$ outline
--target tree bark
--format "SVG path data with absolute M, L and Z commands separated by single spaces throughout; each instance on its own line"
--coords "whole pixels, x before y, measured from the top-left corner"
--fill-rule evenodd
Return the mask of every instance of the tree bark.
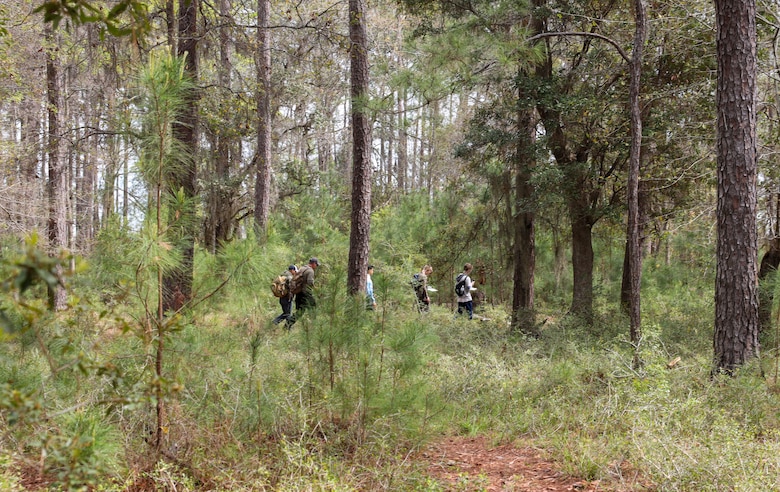
M 270 0 L 258 0 L 257 61 L 256 59 L 258 88 L 257 101 L 257 115 L 258 119 L 255 194 L 254 207 L 254 220 L 258 240 L 264 242 L 268 223 L 270 203 L 271 159 L 271 124 L 270 101 L 271 79 L 271 51 L 269 23 L 270 15 Z
M 396 171 L 397 186 L 401 193 L 405 192 L 407 187 L 406 180 L 408 164 L 408 127 L 406 109 L 406 90 L 402 88 L 399 91 L 397 96 L 398 128 L 398 157 Z
M 756 0 L 716 0 L 718 78 L 716 95 L 717 105 L 717 231 L 714 351 L 715 371 L 730 373 L 759 353 L 758 333 L 759 329 L 757 269 L 757 237 L 756 220 L 757 198 L 756 186 L 757 168 L 756 139 Z
M 369 73 L 365 11 L 364 0 L 349 0 L 350 66 L 351 100 L 351 116 L 353 140 L 352 203 L 350 241 L 347 278 L 348 291 L 352 294 L 365 291 L 369 251 L 371 198 L 371 123 L 368 106 L 369 90 Z
M 593 274 L 594 256 L 592 242 L 592 232 L 593 222 L 588 214 L 589 204 L 587 200 L 582 198 L 578 191 L 574 191 L 575 197 L 570 199 L 569 208 L 571 222 L 572 242 L 573 291 L 570 312 L 590 323 L 593 317 Z
M 50 250 L 53 254 L 67 247 L 66 215 L 67 197 L 66 175 L 63 161 L 59 114 L 61 109 L 59 73 L 57 61 L 54 53 L 57 49 L 52 28 L 48 25 L 45 33 L 48 46 L 46 55 L 47 113 L 48 126 L 47 139 L 47 158 L 48 162 L 47 189 L 48 211 L 47 231 Z M 63 287 L 59 286 L 49 290 L 49 297 L 50 305 L 56 310 L 63 310 L 66 305 L 66 294 Z
M 192 298 L 194 244 L 197 226 L 195 208 L 188 203 L 184 209 L 174 211 L 168 226 L 178 229 L 177 244 L 182 252 L 182 262 L 180 266 L 167 272 L 163 280 L 163 292 L 164 298 L 163 307 L 164 311 L 177 311 Z M 189 157 L 185 159 L 181 169 L 167 176 L 168 193 L 177 193 L 181 190 L 188 201 L 196 196 L 196 160 L 198 145 L 197 120 L 197 92 L 193 90 L 187 95 L 187 102 L 178 121 L 173 125 L 173 135 L 187 150 Z M 179 32 L 178 55 L 185 57 L 185 71 L 193 81 L 197 81 L 198 67 L 197 39 L 197 22 L 198 0 L 180 0 L 179 11 Z
M 531 208 L 531 203 L 533 188 L 530 183 L 529 159 L 521 159 L 516 170 L 516 216 L 513 222 L 515 240 L 514 245 L 514 261 L 512 317 L 512 326 L 518 328 L 525 333 L 534 333 L 535 328 L 534 299 L 535 249 L 535 213 Z M 527 131 L 531 129 L 527 127 L 523 129 Z
M 631 143 L 629 161 L 629 175 L 627 189 L 628 212 L 627 231 L 627 243 L 629 271 L 630 299 L 629 307 L 630 319 L 630 338 L 635 347 L 634 368 L 638 367 L 640 362 L 638 348 L 641 335 L 641 316 L 640 305 L 641 295 L 640 291 L 642 267 L 642 256 L 640 234 L 639 184 L 642 141 L 642 118 L 640 102 L 641 78 L 641 71 L 646 30 L 645 7 L 642 0 L 634 0 L 635 31 L 634 44 L 630 68 L 630 88 L 629 92 L 631 129 Z
M 232 131 L 228 128 L 218 127 L 215 131 L 215 138 L 214 173 L 210 180 L 210 188 L 207 198 L 209 205 L 209 216 L 205 219 L 207 224 L 204 229 L 206 235 L 204 242 L 206 247 L 214 253 L 233 237 L 234 195 L 234 187 L 231 183 L 231 156 L 233 145 Z M 230 14 L 231 0 L 219 0 L 218 4 L 220 16 L 223 20 L 219 29 L 219 61 L 217 77 L 219 86 L 224 93 L 228 93 L 231 85 L 230 50 L 230 25 L 227 20 Z

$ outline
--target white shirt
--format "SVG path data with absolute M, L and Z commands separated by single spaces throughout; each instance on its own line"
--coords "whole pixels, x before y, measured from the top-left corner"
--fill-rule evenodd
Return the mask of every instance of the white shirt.
M 472 281 L 468 275 L 466 275 L 465 282 L 464 296 L 457 296 L 457 302 L 465 302 L 472 301 L 471 290 L 473 285 Z

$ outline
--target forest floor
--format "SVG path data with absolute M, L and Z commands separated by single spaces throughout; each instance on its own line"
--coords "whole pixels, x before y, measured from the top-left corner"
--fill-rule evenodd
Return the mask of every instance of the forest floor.
M 517 447 L 510 445 L 493 446 L 486 437 L 451 437 L 428 446 L 418 454 L 417 459 L 426 464 L 430 476 L 449 486 L 448 490 L 496 492 L 500 491 L 559 492 L 569 491 L 584 492 L 623 492 L 652 490 L 652 486 L 645 485 L 639 474 L 631 471 L 626 463 L 620 466 L 624 479 L 620 484 L 603 482 L 598 480 L 589 481 L 569 476 L 561 471 L 560 466 L 544 457 L 543 452 L 532 447 Z
M 586 480 L 570 476 L 561 471 L 561 466 L 544 457 L 544 452 L 531 446 L 519 447 L 511 445 L 493 446 L 487 437 L 449 437 L 429 445 L 412 458 L 425 467 L 429 476 L 444 486 L 447 491 L 476 492 L 645 492 L 654 490 L 638 473 L 624 462 L 619 467 L 623 479 L 618 482 L 607 482 L 599 480 Z M 22 484 L 25 491 L 47 491 L 53 477 L 41 477 L 32 469 L 22 470 Z M 127 490 L 155 490 L 150 488 L 136 486 Z

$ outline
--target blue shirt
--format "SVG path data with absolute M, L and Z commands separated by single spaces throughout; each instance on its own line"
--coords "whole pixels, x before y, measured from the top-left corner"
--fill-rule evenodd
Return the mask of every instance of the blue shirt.
M 366 281 L 366 292 L 367 300 L 372 304 L 376 302 L 374 295 L 373 288 L 373 283 L 370 274 L 367 274 Z

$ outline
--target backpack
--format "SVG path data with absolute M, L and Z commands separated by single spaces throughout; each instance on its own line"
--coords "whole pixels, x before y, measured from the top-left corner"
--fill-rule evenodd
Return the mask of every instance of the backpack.
M 280 298 L 288 296 L 290 292 L 289 285 L 289 277 L 286 275 L 279 275 L 272 280 L 271 286 L 271 290 L 274 296 Z
M 463 273 L 460 273 L 456 278 L 456 282 L 454 290 L 456 295 L 460 297 L 465 295 L 466 291 L 466 280 L 467 276 Z
M 305 269 L 310 268 L 307 266 L 305 266 L 298 270 L 299 271 L 294 272 L 292 277 L 289 281 L 289 293 L 295 295 L 299 293 L 304 289 L 306 282 L 306 278 L 302 274 Z
M 410 284 L 416 292 L 422 288 L 422 282 L 420 278 L 420 274 L 416 272 L 412 277 Z

